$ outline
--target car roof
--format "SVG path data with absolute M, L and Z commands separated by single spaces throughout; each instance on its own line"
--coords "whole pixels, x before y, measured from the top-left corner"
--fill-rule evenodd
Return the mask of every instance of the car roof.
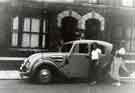
M 86 43 L 90 44 L 95 43 L 102 45 L 108 48 L 111 48 L 112 50 L 113 45 L 110 43 L 106 41 L 96 40 L 77 40 L 73 41 L 70 41 L 65 44 L 72 43 L 76 43 L 74 44 L 81 43 Z

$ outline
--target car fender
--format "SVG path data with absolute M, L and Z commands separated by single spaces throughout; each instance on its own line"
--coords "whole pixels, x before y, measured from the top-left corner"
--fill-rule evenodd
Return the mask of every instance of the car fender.
M 37 62 L 33 65 L 31 70 L 32 74 L 33 75 L 34 75 L 37 69 L 38 68 L 44 65 L 49 66 L 50 66 L 56 70 L 56 71 L 60 72 L 60 71 L 57 65 L 53 62 L 47 59 L 39 59 L 38 62 Z

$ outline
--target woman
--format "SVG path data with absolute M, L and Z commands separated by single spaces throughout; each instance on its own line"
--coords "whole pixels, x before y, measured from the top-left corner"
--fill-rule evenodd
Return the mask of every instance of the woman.
M 112 83 L 112 85 L 119 86 L 121 85 L 120 81 L 120 77 L 119 72 L 121 66 L 122 68 L 125 72 L 129 73 L 129 72 L 126 67 L 125 64 L 124 59 L 123 59 L 125 54 L 126 54 L 125 48 L 120 45 L 120 48 L 114 47 L 114 52 L 115 50 L 114 55 L 113 61 L 111 67 L 111 71 L 109 73 L 111 77 L 112 78 L 117 82 Z
M 91 77 L 91 81 L 90 85 L 93 85 L 97 83 L 98 79 L 98 71 L 99 67 L 98 66 L 99 62 L 99 58 L 102 53 L 101 49 L 99 47 L 98 49 L 98 44 L 97 43 L 93 43 L 91 49 L 92 47 L 92 50 L 90 54 L 91 58 L 91 62 L 92 61 L 90 66 L 91 70 L 91 75 L 92 73 Z

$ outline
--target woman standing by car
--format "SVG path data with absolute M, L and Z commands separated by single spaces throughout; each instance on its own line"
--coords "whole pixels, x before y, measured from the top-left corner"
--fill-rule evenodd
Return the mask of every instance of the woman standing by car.
M 91 47 L 91 53 L 90 54 L 91 62 L 90 66 L 92 75 L 91 76 L 91 81 L 90 85 L 93 85 L 97 83 L 98 79 L 98 70 L 99 68 L 98 67 L 100 55 L 102 54 L 102 52 L 100 48 L 98 48 L 98 44 L 97 43 L 93 43 Z

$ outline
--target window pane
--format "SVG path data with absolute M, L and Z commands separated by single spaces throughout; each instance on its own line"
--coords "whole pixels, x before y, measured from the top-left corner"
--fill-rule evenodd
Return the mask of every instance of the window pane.
M 0 2 L 9 2 L 11 0 L 0 0 Z
M 73 50 L 73 53 L 79 53 L 79 44 L 76 44 Z
M 127 40 L 125 44 L 125 47 L 127 51 L 131 51 L 130 50 L 131 41 L 129 40 Z
M 79 53 L 88 53 L 88 44 L 79 44 Z
M 133 0 L 122 0 L 122 4 L 123 6 L 127 6 L 132 7 L 133 5 Z
M 134 40 L 135 38 L 135 27 L 132 31 L 132 36 L 129 37 L 132 37 Z
M 45 45 L 45 41 L 46 43 L 45 39 L 45 35 L 43 35 L 42 42 L 42 46 L 44 49 Z
M 19 20 L 19 18 L 18 17 L 14 17 L 13 20 L 13 31 L 16 30 L 18 30 Z
M 89 3 L 97 3 L 99 1 L 97 0 L 89 0 Z
M 18 40 L 18 33 L 14 33 L 13 31 L 12 36 L 12 46 L 17 46 Z
M 32 48 L 37 47 L 38 47 L 39 41 L 38 43 L 39 39 L 39 35 L 38 34 L 34 35 L 32 33 L 31 38 L 31 46 Z
M 74 2 L 74 0 L 64 0 L 67 2 Z
M 30 45 L 30 36 L 31 35 L 27 34 L 24 33 L 22 37 L 22 47 L 29 47 Z
M 26 32 L 30 32 L 30 18 L 24 18 L 24 31 Z
M 131 51 L 135 51 L 135 44 L 134 40 L 132 40 Z
M 131 27 L 127 27 L 127 29 L 125 29 L 125 38 L 130 40 L 132 36 L 133 33 L 132 33 L 132 30 Z M 133 32 L 134 32 L 134 31 Z
M 74 0 L 34 0 L 40 2 L 46 1 L 49 2 L 74 2 Z
M 38 19 L 32 19 L 32 28 L 31 32 L 39 32 L 40 22 L 40 20 Z
M 88 44 L 76 44 L 73 50 L 74 53 L 88 53 Z
M 73 44 L 71 43 L 67 44 L 64 44 L 61 49 L 62 52 L 69 52 Z
M 44 20 L 43 27 L 43 33 L 47 32 L 46 31 L 46 20 Z

